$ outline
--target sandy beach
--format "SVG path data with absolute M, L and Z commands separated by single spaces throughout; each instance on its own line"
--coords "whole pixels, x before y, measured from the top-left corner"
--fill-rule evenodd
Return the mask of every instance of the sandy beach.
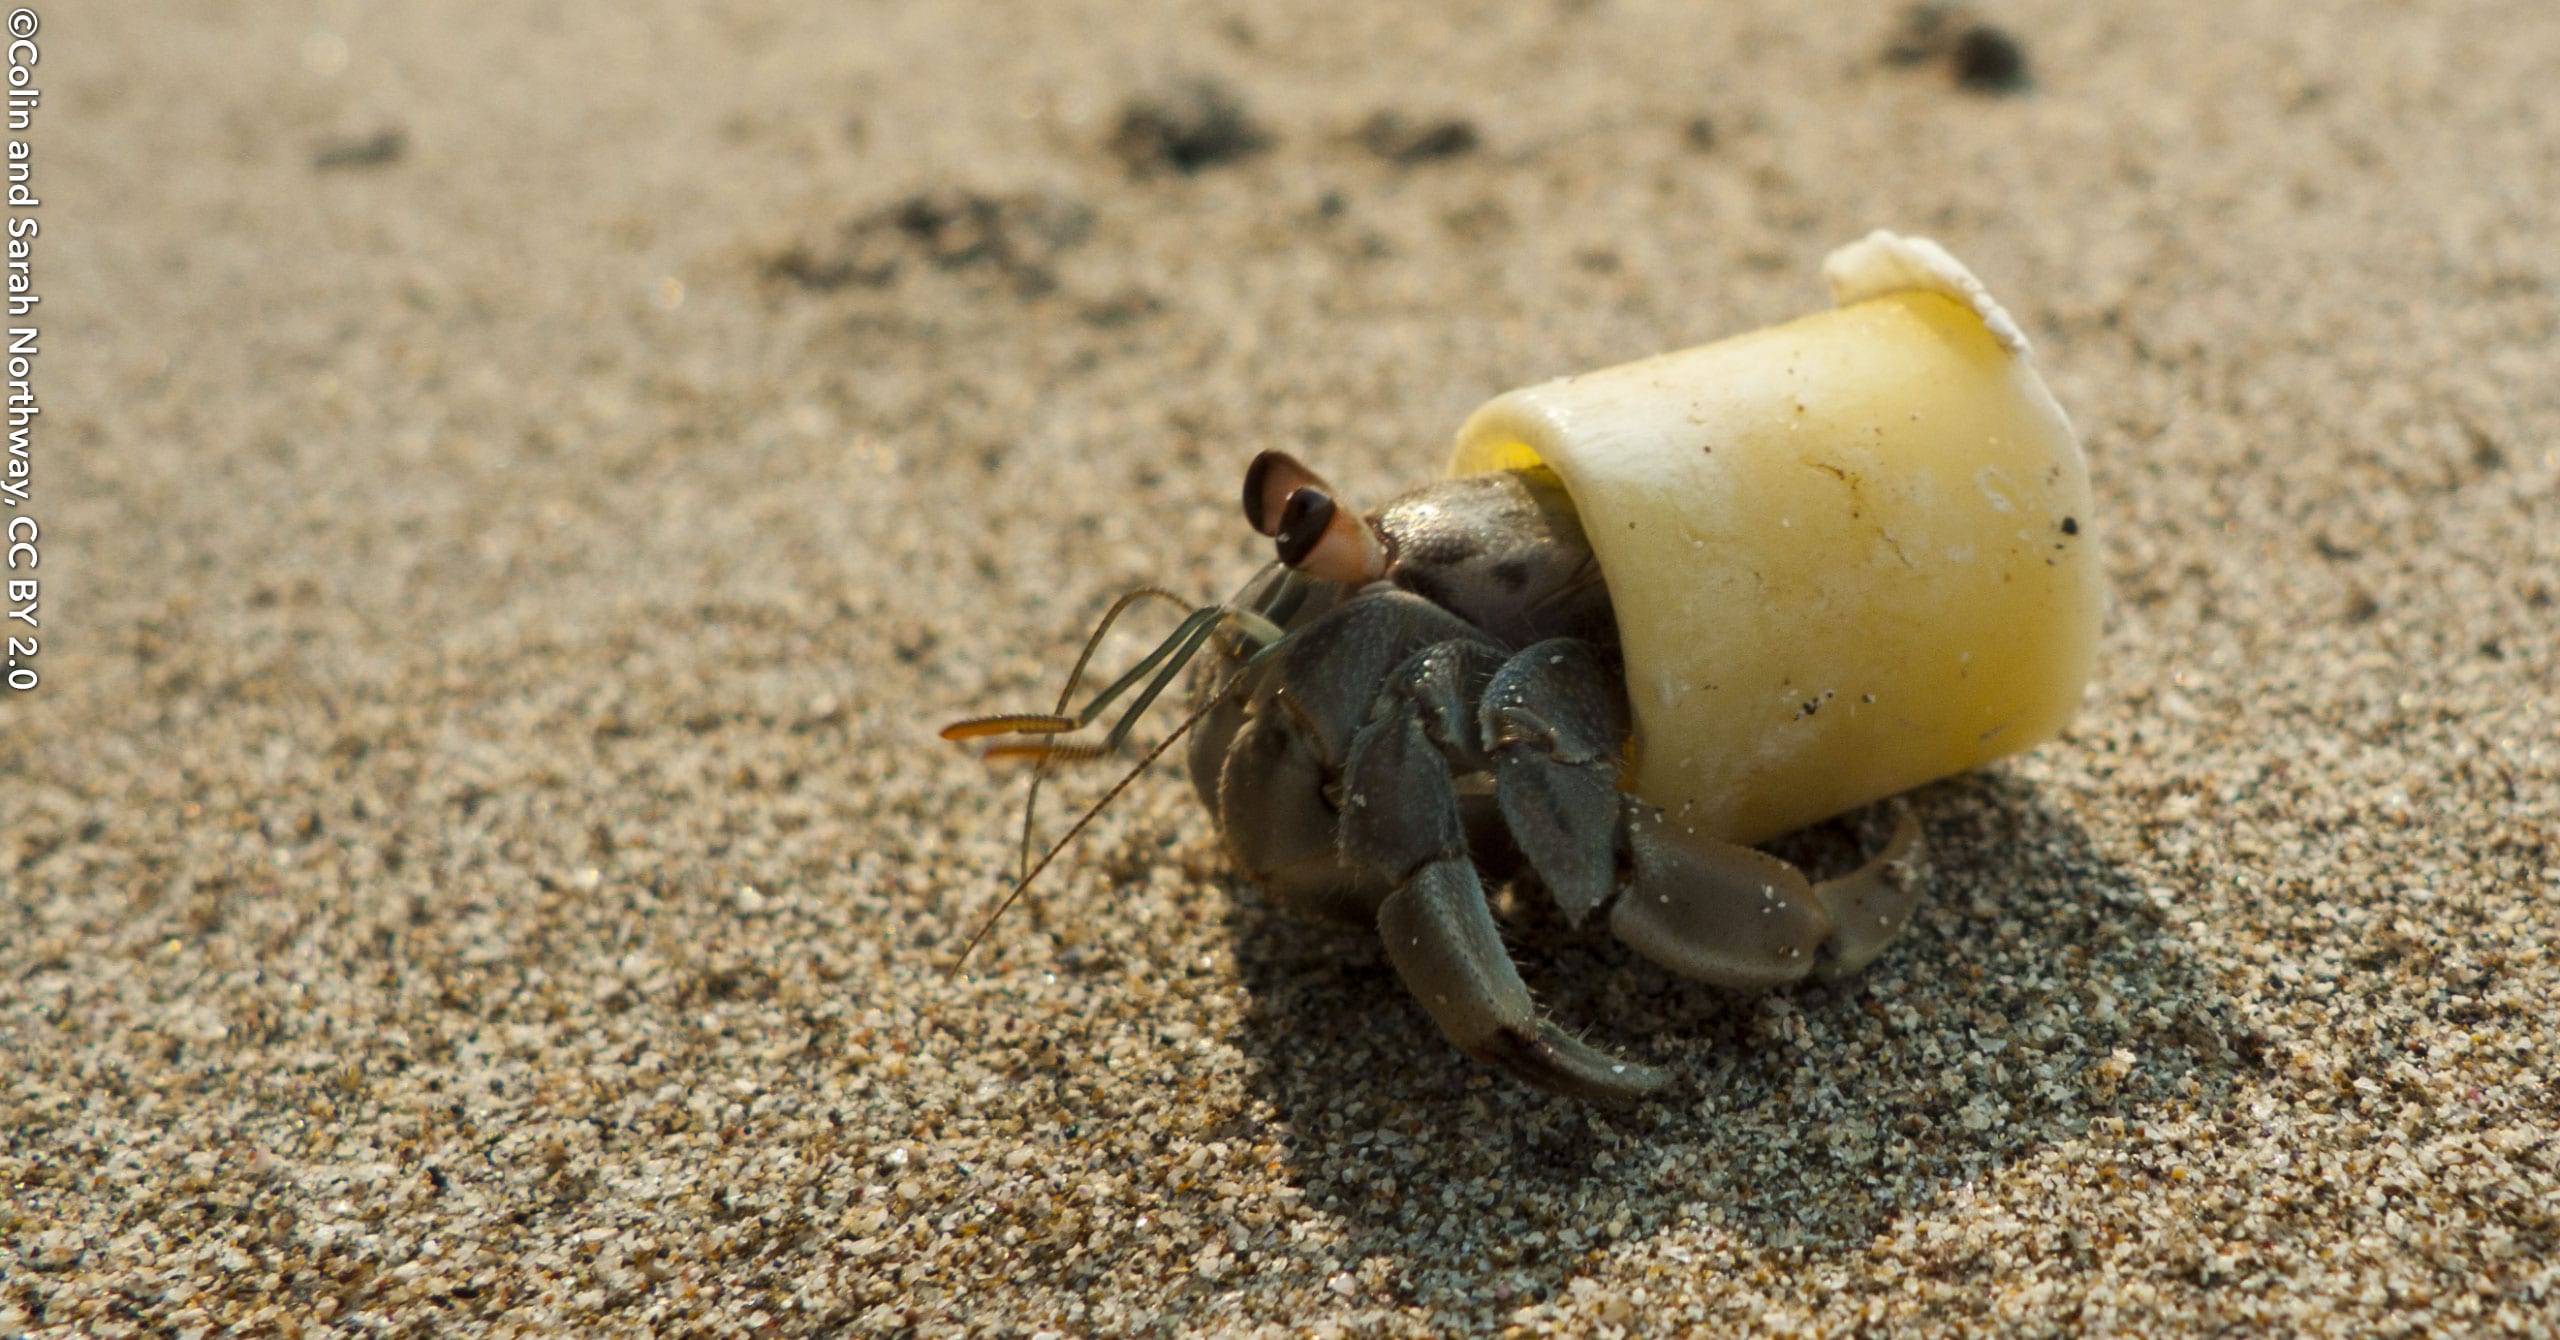
M 2546 0 L 1989 7 L 1938 16 L 1860 4 L 1064 5 L 74 6 L 42 2 L 30 146 L 41 332 L 24 516 L 41 527 L 40 685 L 0 695 L 0 1336 L 283 1335 L 2520 1335 L 2560 1333 L 2560 98 L 2560 20 Z M 1373 503 L 1434 477 L 1466 412 L 1503 390 L 1745 331 L 1822 307 L 1821 257 L 1880 226 L 1941 240 L 2006 302 L 2086 443 L 2110 600 L 2094 685 L 2062 740 L 1914 795 L 1936 876 L 1910 932 L 1854 981 L 1743 997 L 1689 983 L 1548 914 L 1509 927 L 1541 1007 L 1677 1082 L 1623 1112 L 1546 1097 L 1459 1056 L 1399 986 L 1376 937 L 1286 915 L 1237 875 L 1177 768 L 1141 779 L 957 976 L 945 971 L 1011 872 L 1024 782 L 933 738 L 955 716 L 1047 707 L 1099 609 L 1137 583 L 1221 599 L 1268 553 L 1235 513 L 1244 462 L 1283 447 Z M 1109 781 L 1074 772 L 1043 800 L 1051 834 Z M 1841 822 L 1780 849 L 1836 865 L 1861 831 Z

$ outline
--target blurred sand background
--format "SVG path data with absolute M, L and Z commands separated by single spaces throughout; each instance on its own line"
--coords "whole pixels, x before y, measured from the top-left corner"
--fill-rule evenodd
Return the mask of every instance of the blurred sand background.
M 2560 507 L 2560 16 L 2547 1 L 1998 5 L 1909 50 L 1904 10 L 1843 3 L 664 5 L 53 4 L 42 5 L 37 516 L 44 527 L 42 689 L 0 704 L 0 1335 L 554 1334 L 1719 1333 L 2549 1334 L 2560 1327 Z M 1940 880 L 1913 933 L 1853 985 L 1739 1000 L 1677 981 L 1602 938 L 1523 924 L 1525 971 L 1557 1014 L 1684 1079 L 1669 1099 L 1614 1116 L 1521 1090 L 1460 1059 L 1402 995 L 1371 939 L 1278 915 L 1231 875 L 1175 772 L 1142 782 L 958 980 L 942 970 L 1009 868 L 1020 787 L 930 737 L 952 715 L 1045 703 L 1100 603 L 1137 581 L 1221 595 L 1257 562 L 1231 501 L 1245 459 L 1283 445 L 1374 500 L 1430 477 L 1463 413 L 1490 394 L 1811 311 L 1824 252 L 1879 225 L 1941 238 L 2010 304 L 2088 442 L 2114 599 L 2098 683 L 2067 740 L 1919 797 Z M 2015 40 L 2024 82 L 1978 37 L 1968 87 L 1944 38 L 1979 20 Z

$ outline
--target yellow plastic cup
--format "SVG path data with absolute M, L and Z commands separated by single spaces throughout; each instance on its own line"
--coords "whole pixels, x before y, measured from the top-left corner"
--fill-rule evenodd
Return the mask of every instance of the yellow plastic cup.
M 2024 337 L 1965 268 L 1934 243 L 1879 232 L 1828 259 L 1836 309 L 1712 344 L 1509 392 L 1478 409 L 1459 431 L 1451 474 L 1548 466 L 1573 496 L 1610 588 L 1624 648 L 1634 726 L 1626 788 L 1705 835 L 1755 843 L 2056 737 L 2074 714 L 2092 671 L 2103 601 L 2086 467 L 2073 427 L 2038 377 Z

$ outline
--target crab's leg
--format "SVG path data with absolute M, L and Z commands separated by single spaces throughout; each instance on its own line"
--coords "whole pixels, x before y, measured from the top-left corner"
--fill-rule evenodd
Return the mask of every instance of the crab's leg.
M 1193 705 L 1204 712 L 1187 748 L 1187 768 L 1202 806 L 1215 817 L 1221 815 L 1219 792 L 1229 750 L 1251 719 L 1251 675 L 1241 682 L 1235 677 L 1267 656 L 1286 654 L 1239 626 L 1213 634 L 1214 650 L 1205 663 L 1205 671 L 1195 677 Z M 1231 607 L 1252 614 L 1274 628 L 1287 629 L 1312 598 L 1340 600 L 1340 590 L 1275 565 L 1246 586 Z M 1258 667 L 1263 678 L 1273 677 L 1276 667 Z
M 1589 644 L 1573 639 L 1554 639 L 1530 645 L 1504 663 L 1483 692 L 1479 714 L 1483 744 L 1496 761 L 1498 801 L 1508 830 L 1570 922 L 1577 925 L 1615 891 L 1621 796 L 1618 787 L 1620 742 L 1625 734 L 1626 709 L 1613 687 L 1616 673 Z
M 1278 904 L 1332 918 L 1374 925 L 1378 904 L 1393 888 L 1392 879 L 1342 857 L 1337 800 L 1351 741 L 1376 698 L 1376 686 L 1392 678 L 1400 665 L 1425 646 L 1481 636 L 1446 611 L 1408 594 L 1384 592 L 1333 607 L 1293 633 L 1278 662 L 1254 678 L 1249 690 L 1214 706 L 1201 723 L 1209 739 L 1192 758 L 1194 783 L 1213 811 L 1239 864 Z
M 1609 915 L 1613 933 L 1647 957 L 1683 975 L 1725 986 L 1749 989 L 1785 985 L 1805 978 L 1834 981 L 1870 963 L 1901 930 L 1922 892 L 1919 826 L 1906 808 L 1900 813 L 1894 834 L 1882 852 L 1852 874 L 1815 884 L 1789 863 L 1756 850 L 1689 834 L 1650 806 L 1627 799 L 1627 835 L 1634 875 Z
M 1343 858 L 1391 880 L 1395 890 L 1380 907 L 1377 921 L 1389 956 L 1406 986 L 1460 1050 L 1541 1088 L 1586 1099 L 1631 1100 L 1657 1090 L 1667 1081 L 1664 1073 L 1599 1052 L 1542 1018 L 1505 948 L 1470 856 L 1446 748 L 1466 739 L 1469 714 L 1455 661 L 1478 655 L 1461 644 L 1440 644 L 1414 656 L 1392 677 L 1353 743 L 1348 764 L 1341 830 Z

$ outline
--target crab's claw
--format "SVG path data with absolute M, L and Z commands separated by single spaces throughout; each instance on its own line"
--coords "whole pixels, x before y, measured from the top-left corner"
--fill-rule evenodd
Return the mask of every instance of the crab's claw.
M 1387 951 L 1407 989 L 1420 1001 L 1444 1033 L 1462 1052 L 1540 1088 L 1587 1100 L 1623 1102 L 1645 1098 L 1668 1083 L 1666 1072 L 1599 1052 L 1538 1015 L 1531 996 L 1504 948 L 1472 865 L 1463 855 L 1426 864 L 1380 908 L 1379 926 Z
M 1469 851 L 1448 764 L 1420 711 L 1391 710 L 1364 727 L 1351 749 L 1342 830 L 1342 851 L 1398 881 L 1379 909 L 1378 924 L 1387 952 L 1408 990 L 1460 1050 L 1540 1088 L 1582 1099 L 1621 1102 L 1644 1098 L 1667 1084 L 1666 1073 L 1597 1051 L 1541 1017 L 1505 948 Z

